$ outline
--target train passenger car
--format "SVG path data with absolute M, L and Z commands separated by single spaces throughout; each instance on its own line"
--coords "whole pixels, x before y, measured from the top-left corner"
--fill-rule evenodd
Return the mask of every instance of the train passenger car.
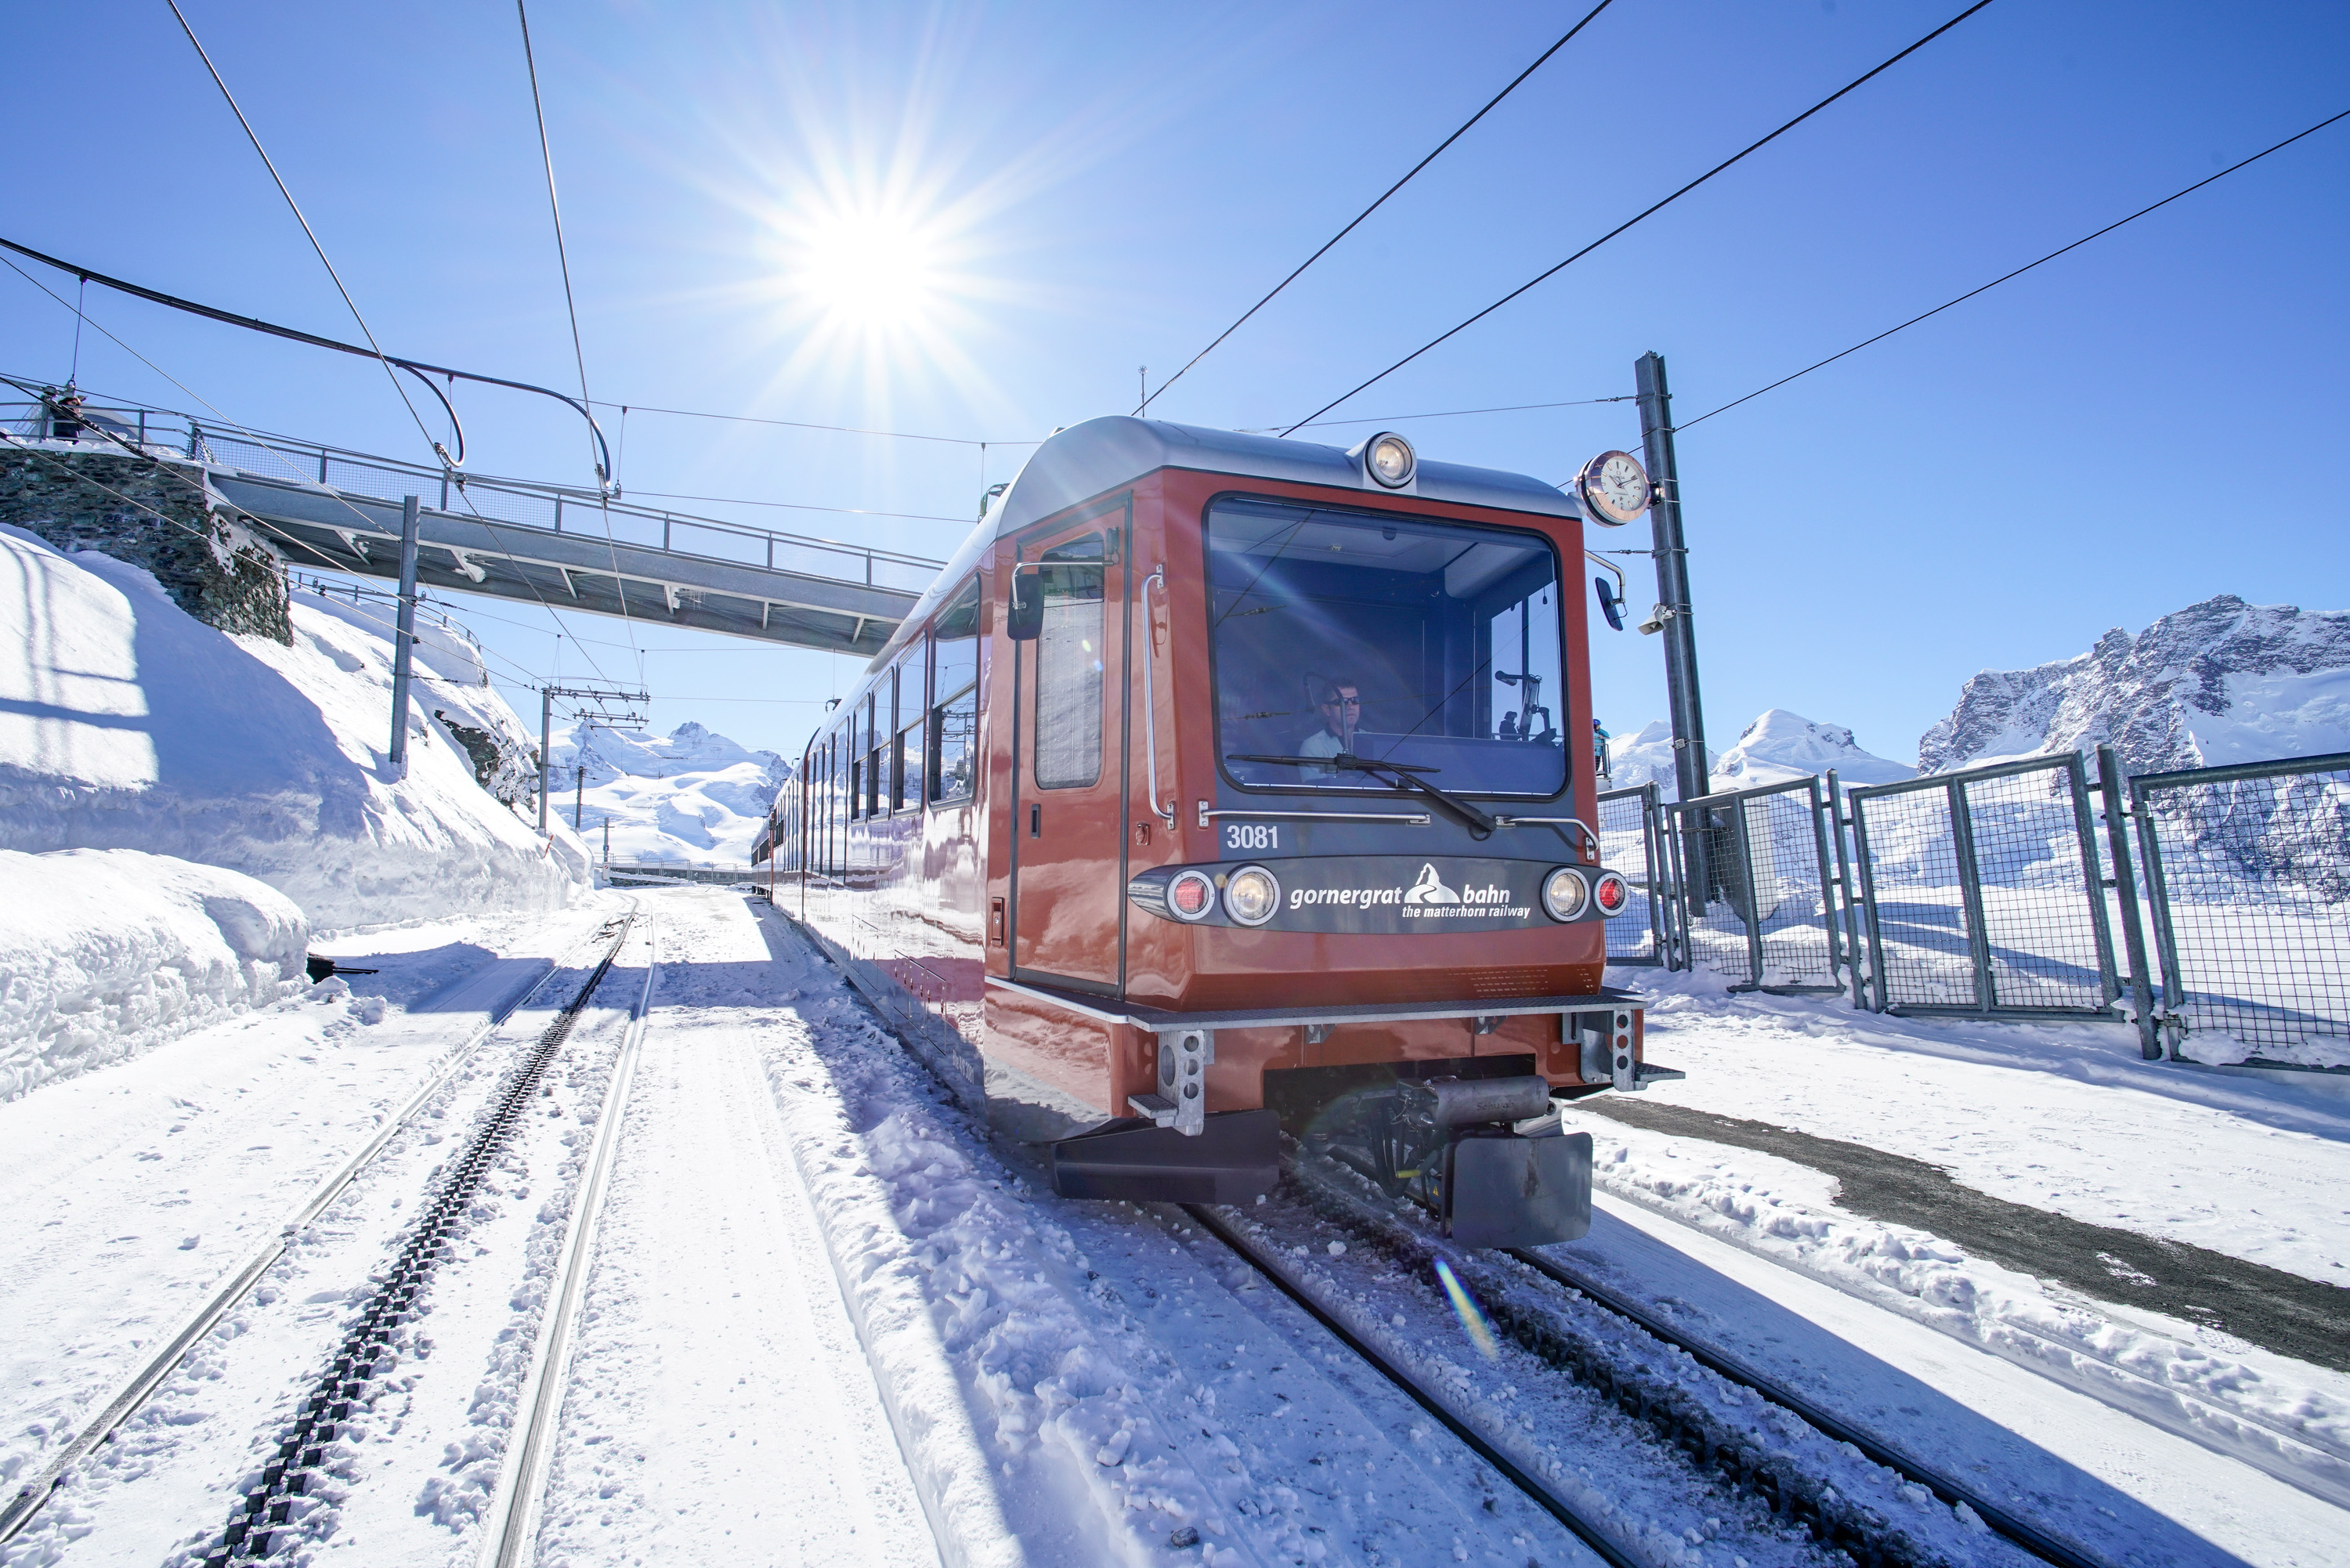
M 1382 434 L 1351 450 L 1127 418 L 1097 418 L 1043 444 L 810 744 L 771 825 L 772 893 L 962 1093 L 1019 1140 L 1049 1146 L 1055 1189 L 1066 1196 L 1232 1202 L 1272 1186 L 1282 1131 L 1430 1206 L 1462 1244 L 1527 1244 L 1580 1235 L 1588 1222 L 1589 1140 L 1540 1119 L 1554 1101 L 1663 1076 L 1642 1061 L 1640 1010 L 1604 983 L 1606 917 L 1626 907 L 1625 881 L 1598 864 L 1592 732 L 1577 502 L 1531 477 L 1419 460 L 1402 438 Z

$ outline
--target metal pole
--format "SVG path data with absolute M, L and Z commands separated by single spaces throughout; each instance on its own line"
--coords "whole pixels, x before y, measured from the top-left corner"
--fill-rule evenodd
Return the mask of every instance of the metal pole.
M 1635 367 L 1646 466 L 1656 493 L 1650 513 L 1659 603 L 1669 612 L 1661 631 L 1665 649 L 1677 781 L 1681 801 L 1694 800 L 1711 793 L 1691 613 L 1691 606 L 1665 362 L 1652 351 L 1638 358 Z
M 1997 1004 L 1970 811 L 1964 783 L 1952 783 L 1945 787 L 1952 831 L 1954 858 L 1961 891 L 1963 916 L 1967 925 L 1978 1009 L 1989 1013 Z
M 582 823 L 584 802 L 584 759 L 577 768 L 575 790 L 575 833 L 582 831 Z
M 2126 778 L 2114 746 L 2101 743 L 2096 750 L 2114 878 L 2143 1060 L 2160 1060 L 2163 1054 L 2154 1011 L 2146 941 L 2129 849 L 2126 813 Z
M 551 710 L 553 696 L 552 688 L 542 688 L 542 743 L 539 751 L 538 768 L 538 829 L 543 836 L 548 834 L 548 812 L 549 750 L 551 743 Z
M 419 524 L 419 497 L 403 496 L 395 641 L 390 767 L 394 781 L 407 777 L 407 718 L 411 678 Z

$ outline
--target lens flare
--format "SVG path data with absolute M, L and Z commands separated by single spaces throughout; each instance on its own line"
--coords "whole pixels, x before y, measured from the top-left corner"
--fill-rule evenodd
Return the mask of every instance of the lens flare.
M 1451 1303 L 1472 1343 L 1481 1354 L 1489 1360 L 1498 1358 L 1498 1346 L 1494 1335 L 1481 1309 L 1445 1261 L 1440 1258 L 1434 1264 L 1434 1271 Z

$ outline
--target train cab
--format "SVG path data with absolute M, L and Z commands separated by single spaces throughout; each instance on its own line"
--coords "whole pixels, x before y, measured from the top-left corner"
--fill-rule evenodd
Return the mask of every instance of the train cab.
M 1546 1116 L 1555 1100 L 1647 1083 L 1638 1006 L 1605 985 L 1606 919 L 1629 904 L 1627 884 L 1598 861 L 1588 672 L 1577 503 L 1533 477 L 1425 461 L 1392 433 L 1347 449 L 1120 417 L 1065 430 L 1042 446 L 873 663 L 780 800 L 772 838 L 777 905 L 804 924 L 958 1089 L 1018 1140 L 1049 1145 L 1054 1187 L 1066 1197 L 1233 1202 L 1273 1185 L 1284 1136 L 1430 1208 L 1461 1244 L 1534 1244 L 1580 1234 L 1589 1220 L 1589 1142 Z

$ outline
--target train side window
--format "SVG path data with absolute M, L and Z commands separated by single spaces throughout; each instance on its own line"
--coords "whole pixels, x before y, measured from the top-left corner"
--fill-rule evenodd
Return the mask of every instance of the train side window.
M 932 698 L 929 732 L 929 788 L 931 800 L 941 805 L 970 799 L 975 793 L 975 742 L 977 711 L 979 583 L 974 576 L 951 599 L 934 623 Z
M 889 805 L 892 812 L 920 809 L 924 800 L 923 785 L 922 722 L 926 711 L 924 684 L 927 664 L 927 639 L 920 639 L 902 654 L 893 675 L 897 695 L 891 746 Z
M 887 726 L 889 721 L 889 701 L 882 691 L 878 691 L 867 699 L 861 723 L 860 742 L 864 755 L 863 793 L 860 798 L 862 813 L 868 816 L 880 815 L 884 797 L 883 774 L 886 768 Z
M 1036 575 L 1043 599 L 1042 628 L 1035 643 L 1036 682 L 1033 737 L 1034 774 L 1040 788 L 1088 787 L 1099 779 L 1103 742 L 1105 541 L 1102 535 L 1093 533 L 1046 550 Z

